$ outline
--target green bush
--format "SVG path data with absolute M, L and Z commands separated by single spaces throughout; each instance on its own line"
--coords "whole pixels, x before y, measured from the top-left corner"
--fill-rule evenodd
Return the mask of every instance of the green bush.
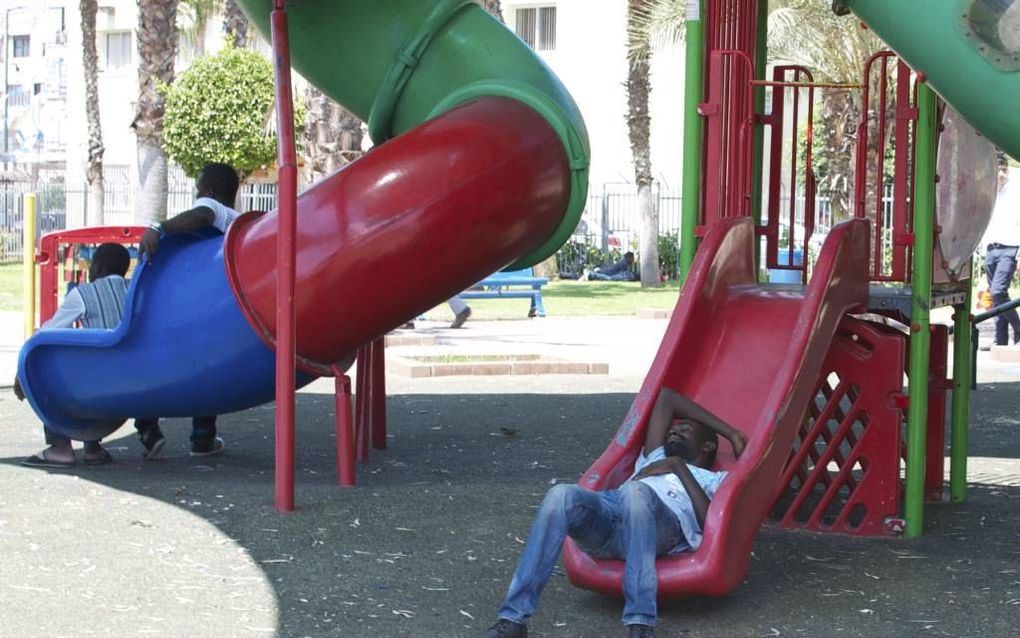
M 619 262 L 623 257 L 623 252 L 618 248 L 611 248 L 605 253 L 597 246 L 581 241 L 571 240 L 562 246 L 556 256 L 559 269 L 561 273 L 574 273 L 579 275 L 586 267 L 589 271 L 599 267 L 603 267 Z M 679 238 L 675 233 L 665 234 L 658 237 L 659 262 L 660 270 L 664 271 L 672 280 L 678 276 L 679 268 Z M 639 251 L 634 249 L 635 257 L 634 271 L 639 273 L 640 261 Z
M 562 276 L 575 275 L 580 275 L 584 269 L 592 270 L 612 264 L 622 259 L 622 252 L 616 248 L 611 248 L 605 253 L 596 245 L 576 240 L 570 240 L 562 246 L 556 254 L 558 269 Z
M 660 271 L 665 272 L 670 279 L 677 278 L 679 271 L 679 237 L 677 233 L 663 234 L 658 235 L 658 248 Z
M 215 55 L 198 59 L 171 84 L 162 86 L 161 90 L 166 97 L 166 111 L 164 123 L 164 147 L 169 156 L 193 178 L 207 162 L 223 162 L 235 167 L 243 175 L 275 162 L 277 151 L 277 136 L 268 131 L 267 123 L 274 120 L 272 115 L 275 101 L 273 69 L 270 61 L 257 52 L 247 49 L 236 49 L 229 45 Z M 295 103 L 295 120 L 299 130 L 303 127 L 305 111 L 304 104 L 299 101 Z

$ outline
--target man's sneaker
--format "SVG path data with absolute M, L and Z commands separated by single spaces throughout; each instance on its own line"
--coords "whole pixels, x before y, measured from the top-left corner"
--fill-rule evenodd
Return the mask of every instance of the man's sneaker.
M 161 456 L 166 440 L 160 429 L 157 427 L 150 430 L 139 432 L 139 438 L 144 448 L 142 455 L 145 460 L 155 460 Z
M 655 638 L 655 632 L 654 627 L 641 624 L 632 624 L 628 626 L 629 630 L 628 638 Z
M 217 436 L 210 440 L 193 441 L 190 454 L 193 457 L 203 457 L 215 455 L 221 453 L 225 446 L 223 439 Z
M 450 328 L 456 329 L 462 327 L 463 325 L 468 319 L 471 316 L 472 312 L 470 307 L 465 307 L 461 312 L 457 313 L 453 322 L 451 323 Z
M 528 633 L 526 624 L 516 623 L 506 619 L 499 619 L 495 624 L 488 628 L 482 638 L 527 638 Z

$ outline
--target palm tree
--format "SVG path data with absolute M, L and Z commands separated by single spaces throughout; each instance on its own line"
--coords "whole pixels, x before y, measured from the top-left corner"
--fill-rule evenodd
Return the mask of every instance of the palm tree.
M 634 166 L 638 200 L 642 223 L 640 237 L 640 266 L 642 287 L 656 287 L 661 285 L 659 270 L 658 245 L 658 212 L 652 193 L 652 171 L 650 155 L 650 136 L 651 120 L 649 111 L 651 43 L 647 36 L 638 25 L 648 21 L 650 6 L 649 0 L 628 0 L 627 27 L 629 67 L 627 82 L 628 105 L 627 124 Z
M 82 48 L 85 91 L 85 103 L 88 132 L 88 162 L 86 174 L 90 195 L 86 222 L 88 226 L 100 226 L 104 224 L 104 191 L 103 160 L 104 150 L 98 96 L 98 61 L 96 27 L 97 0 L 81 0 L 80 5 L 82 36 Z
M 501 0 L 482 0 L 481 5 L 501 22 L 503 22 L 501 3 Z
M 247 45 L 248 37 L 248 19 L 235 0 L 227 0 L 224 6 L 223 28 L 225 33 L 233 38 L 233 46 L 236 48 L 242 48 Z
M 869 30 L 862 28 L 855 19 L 837 16 L 827 4 L 811 0 L 786 0 L 770 13 L 768 41 L 771 57 L 807 67 L 814 73 L 816 80 L 831 83 L 853 83 L 861 81 L 864 64 L 871 55 L 884 48 L 883 43 Z M 851 213 L 857 126 L 861 116 L 860 92 L 843 89 L 822 89 L 821 94 L 821 128 L 815 136 L 814 156 L 825 169 L 818 174 L 818 194 L 829 198 L 834 221 L 848 218 Z M 885 140 L 872 140 L 868 153 L 877 153 L 885 144 Z
M 312 85 L 308 85 L 305 91 L 307 109 L 303 139 L 305 162 L 302 179 L 304 183 L 313 183 L 332 173 L 360 156 L 364 135 L 363 122 Z
M 180 34 L 191 46 L 194 50 L 196 57 L 202 57 L 205 53 L 205 42 L 208 24 L 215 14 L 222 8 L 223 0 L 180 0 L 178 8 L 178 29 Z
M 163 119 L 165 111 L 165 99 L 158 89 L 159 84 L 170 84 L 174 78 L 174 63 L 177 51 L 178 35 L 176 20 L 178 2 L 174 0 L 137 0 L 138 8 L 137 48 L 139 55 L 138 80 L 139 90 L 135 117 L 131 125 L 135 132 L 137 145 L 137 175 L 135 205 L 137 219 L 144 222 L 164 220 L 167 212 L 168 162 L 163 146 Z

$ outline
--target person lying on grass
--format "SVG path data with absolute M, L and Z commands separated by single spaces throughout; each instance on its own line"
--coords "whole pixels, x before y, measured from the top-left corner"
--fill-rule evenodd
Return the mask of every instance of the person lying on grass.
M 560 484 L 551 488 L 540 506 L 496 623 L 487 630 L 483 638 L 527 638 L 527 622 L 537 608 L 539 597 L 560 555 L 565 538 L 569 535 L 579 548 L 595 558 L 625 560 L 623 587 L 625 602 L 622 619 L 630 637 L 653 638 L 657 615 L 656 599 L 657 593 L 656 557 L 698 549 L 710 500 L 726 476 L 726 471 L 712 471 L 720 435 L 727 439 L 738 459 L 747 444 L 746 436 L 689 398 L 663 386 L 658 396 L 647 425 L 643 449 L 636 461 L 632 476 L 617 489 L 595 492 L 576 485 Z

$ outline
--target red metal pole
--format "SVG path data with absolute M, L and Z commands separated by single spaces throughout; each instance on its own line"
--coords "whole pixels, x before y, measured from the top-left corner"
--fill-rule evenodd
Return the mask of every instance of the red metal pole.
M 334 371 L 335 384 L 336 416 L 337 468 L 339 485 L 347 487 L 356 485 L 354 435 L 354 428 L 352 415 L 351 384 L 350 377 L 337 367 Z
M 367 460 L 369 452 L 369 433 L 372 409 L 372 397 L 374 388 L 372 386 L 372 361 L 371 344 L 360 348 L 358 358 L 356 411 L 355 418 L 355 445 L 357 461 L 362 462 Z
M 271 18 L 272 45 L 275 75 L 278 142 L 278 193 L 279 231 L 277 243 L 276 375 L 275 456 L 275 506 L 278 511 L 287 512 L 294 510 L 295 389 L 296 347 L 294 296 L 295 288 L 295 256 L 297 171 L 288 28 L 285 0 L 275 0 Z
M 371 348 L 372 361 L 371 368 L 371 436 L 372 448 L 378 450 L 385 450 L 387 446 L 387 440 L 385 366 L 385 337 L 378 339 L 372 343 Z

